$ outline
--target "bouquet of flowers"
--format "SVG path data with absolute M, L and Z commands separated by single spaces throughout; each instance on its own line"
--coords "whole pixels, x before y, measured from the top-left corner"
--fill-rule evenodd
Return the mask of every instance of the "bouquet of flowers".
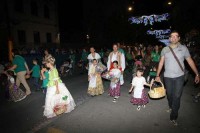
M 101 75 L 102 77 L 103 78 L 108 80 L 112 80 L 112 79 L 114 76 L 112 72 L 106 72 Z
M 67 106 L 66 101 L 68 97 L 69 96 L 64 96 L 60 94 L 56 94 L 56 96 L 55 94 L 53 98 L 54 100 L 54 106 L 53 110 L 56 115 L 59 115 L 67 111 Z
M 101 63 L 98 63 L 97 67 L 96 68 L 96 72 L 100 72 L 101 73 L 107 70 L 107 67 Z
M 67 105 L 65 104 L 59 104 L 61 105 L 57 104 L 54 108 L 54 113 L 57 115 L 59 115 L 67 111 Z

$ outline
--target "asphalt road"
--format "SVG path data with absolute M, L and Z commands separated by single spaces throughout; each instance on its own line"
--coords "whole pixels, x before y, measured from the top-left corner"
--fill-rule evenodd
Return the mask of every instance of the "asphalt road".
M 143 108 L 139 111 L 137 111 L 135 106 L 130 103 L 130 94 L 127 93 L 130 87 L 131 74 L 125 74 L 125 84 L 121 88 L 121 95 L 116 103 L 112 103 L 112 97 L 107 95 L 109 85 L 108 81 L 104 80 L 105 93 L 99 96 L 91 97 L 87 95 L 87 86 L 88 88 L 87 74 L 81 74 L 77 73 L 74 75 L 63 78 L 63 81 L 71 93 L 77 105 L 75 109 L 70 113 L 61 115 L 47 120 L 43 115 L 45 96 L 42 92 L 34 92 L 24 100 L 16 103 L 4 100 L 1 94 L 0 103 L 1 104 L 0 111 L 0 129 L 2 133 L 31 133 L 35 132 L 40 133 L 134 133 L 170 133 L 175 133 L 179 132 L 184 133 L 200 133 L 200 103 L 194 103 L 191 95 L 196 93 L 198 89 L 194 87 L 191 76 L 187 85 L 185 86 L 181 102 L 181 108 L 180 108 L 178 121 L 179 125 L 175 128 L 169 120 L 169 113 L 165 112 L 168 109 L 166 97 L 159 100 L 152 100 Z

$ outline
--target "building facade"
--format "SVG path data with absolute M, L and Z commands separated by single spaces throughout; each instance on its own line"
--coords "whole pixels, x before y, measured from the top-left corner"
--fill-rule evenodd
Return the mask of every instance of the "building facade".
M 13 46 L 16 47 L 21 48 L 19 47 L 34 48 L 39 47 L 54 46 L 58 47 L 60 42 L 59 39 L 59 33 L 58 16 L 58 12 L 57 1 L 55 0 L 4 0 L 5 4 L 1 4 L 5 7 L 3 8 L 5 12 L 0 14 L 3 14 L 4 18 L 3 22 L 6 24 L 2 24 L 7 33 L 13 41 Z

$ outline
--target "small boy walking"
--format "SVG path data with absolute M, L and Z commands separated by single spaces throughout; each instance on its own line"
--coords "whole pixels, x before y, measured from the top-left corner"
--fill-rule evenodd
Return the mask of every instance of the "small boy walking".
M 34 84 L 36 92 L 37 91 L 41 90 L 40 89 L 39 81 L 40 77 L 40 66 L 38 64 L 38 60 L 37 59 L 33 59 L 33 63 L 34 65 L 30 72 L 31 73 L 32 73 L 33 84 Z
M 41 71 L 41 75 L 42 85 L 43 93 L 46 94 L 48 81 L 49 81 L 49 75 L 47 67 L 44 65 L 43 64 Z

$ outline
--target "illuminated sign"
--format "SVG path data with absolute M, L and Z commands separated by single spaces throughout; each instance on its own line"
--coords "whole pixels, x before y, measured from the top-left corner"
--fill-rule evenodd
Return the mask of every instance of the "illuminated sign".
M 149 24 L 152 25 L 155 23 L 153 22 L 158 22 L 167 21 L 169 18 L 169 13 L 164 13 L 166 14 L 158 15 L 152 15 L 148 16 L 134 17 L 129 18 L 128 21 L 131 21 L 131 24 L 139 24 L 143 23 L 145 26 Z

